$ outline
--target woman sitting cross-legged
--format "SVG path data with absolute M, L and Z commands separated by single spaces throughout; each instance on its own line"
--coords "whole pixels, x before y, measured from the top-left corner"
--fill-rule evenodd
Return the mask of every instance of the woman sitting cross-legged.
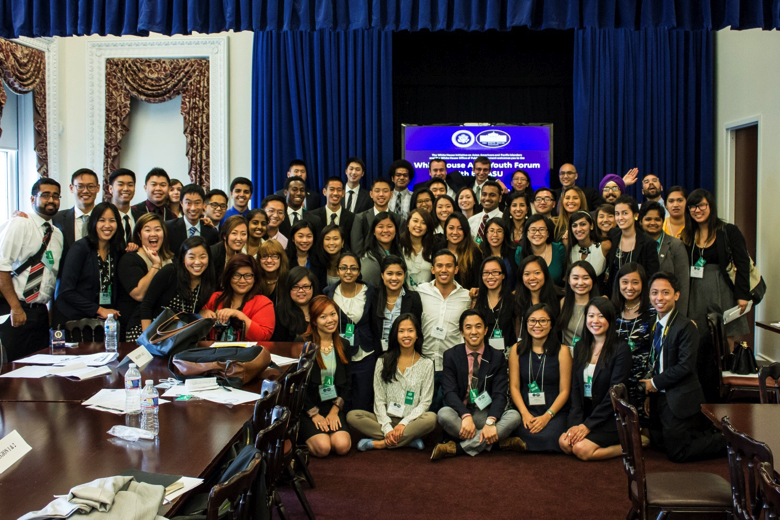
M 275 319 L 274 305 L 267 297 L 260 294 L 261 286 L 255 283 L 261 273 L 255 258 L 240 252 L 231 258 L 227 263 L 221 277 L 221 285 L 225 291 L 215 292 L 211 297 L 201 313 L 202 317 L 215 319 L 221 323 L 228 323 L 233 317 L 243 321 L 245 333 L 243 337 L 250 341 L 265 341 L 270 339 L 274 331 Z
M 363 451 L 374 449 L 395 448 L 409 445 L 420 450 L 424 448 L 422 438 L 435 429 L 437 416 L 428 410 L 433 398 L 433 380 L 434 368 L 432 360 L 421 356 L 423 338 L 419 320 L 411 312 L 400 315 L 394 322 L 390 332 L 388 351 L 378 359 L 374 374 L 374 414 L 361 410 L 350 411 L 346 417 L 350 426 L 368 437 L 358 442 L 358 450 Z
M 569 429 L 559 437 L 559 444 L 564 453 L 573 454 L 582 460 L 601 460 L 620 456 L 622 452 L 609 391 L 614 385 L 628 383 L 632 364 L 631 350 L 626 342 L 619 340 L 616 329 L 616 312 L 612 303 L 606 298 L 596 297 L 589 302 L 586 312 L 586 329 L 581 340 L 575 345 L 572 377 L 571 406 L 568 418 Z
M 351 447 L 351 438 L 346 429 L 346 417 L 343 411 L 345 400 L 349 395 L 351 381 L 348 362 L 338 331 L 339 314 L 335 302 L 323 295 L 312 298 L 310 305 L 310 321 L 307 331 L 295 341 L 311 341 L 320 346 L 311 371 L 304 399 L 304 412 L 301 417 L 300 426 L 300 440 L 304 440 L 312 456 L 325 457 L 333 450 L 340 455 L 346 455 Z

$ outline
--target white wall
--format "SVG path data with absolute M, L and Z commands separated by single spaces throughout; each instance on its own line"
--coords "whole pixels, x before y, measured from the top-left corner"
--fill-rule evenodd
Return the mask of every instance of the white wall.
M 90 36 L 58 38 L 60 62 L 59 67 L 59 119 L 61 131 L 60 138 L 60 180 L 66 193 L 71 173 L 87 164 L 87 100 L 86 51 L 86 41 L 90 38 L 117 39 L 113 37 Z M 230 32 L 228 38 L 229 72 L 228 80 L 229 134 L 229 177 L 248 176 L 251 171 L 251 88 L 253 32 L 234 33 Z M 148 128 L 160 123 L 160 119 L 173 112 L 181 119 L 177 107 L 174 111 L 168 104 L 150 105 L 130 113 L 130 135 L 124 138 L 120 165 L 132 168 L 140 177 L 137 190 L 142 190 L 143 178 L 152 159 L 163 160 L 159 157 L 140 157 L 128 158 L 127 138 L 131 139 L 130 152 L 144 148 L 147 138 L 152 142 L 158 138 L 154 133 L 144 136 L 134 133 L 139 128 Z M 163 124 L 166 129 L 158 140 L 170 146 L 181 136 L 180 143 L 184 143 L 180 123 L 168 121 Z M 61 207 L 70 207 L 74 201 L 67 192 Z M 178 128 L 175 136 L 168 135 L 168 126 Z M 176 36 L 171 39 L 188 38 L 185 36 Z M 126 35 L 123 39 L 138 39 Z M 228 186 L 213 186 L 227 190 Z M 154 34 L 152 38 L 166 38 Z M 169 170 L 176 177 L 184 177 Z M 177 152 L 175 161 L 181 155 Z
M 767 295 L 756 311 L 757 321 L 780 321 L 780 270 L 777 266 L 780 258 L 780 240 L 776 237 L 780 219 L 777 211 L 780 189 L 780 97 L 777 92 L 780 81 L 780 32 L 761 30 L 745 31 L 720 30 L 715 36 L 716 71 L 715 76 L 716 106 L 716 167 L 718 204 L 721 209 L 734 205 L 730 195 L 734 189 L 727 180 L 728 134 L 726 129 L 753 119 L 759 120 L 758 140 L 757 263 L 768 286 Z M 756 341 L 759 353 L 770 359 L 780 360 L 780 335 L 757 328 Z

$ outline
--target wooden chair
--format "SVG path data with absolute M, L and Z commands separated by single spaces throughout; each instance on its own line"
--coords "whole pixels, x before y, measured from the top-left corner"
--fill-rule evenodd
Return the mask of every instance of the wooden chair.
M 89 318 L 82 318 L 84 319 L 65 322 L 65 326 L 69 340 L 74 341 L 87 342 L 86 330 L 90 331 L 90 341 L 94 342 L 103 340 L 104 321 L 99 319 Z M 74 331 L 78 331 L 78 335 L 74 335 Z M 101 335 L 98 335 L 98 331 L 100 331 Z
M 277 488 L 278 484 L 285 472 L 284 461 L 284 442 L 289 422 L 289 410 L 284 407 L 276 406 L 272 414 L 276 418 L 270 425 L 258 432 L 255 441 L 255 447 L 264 455 L 266 462 L 266 498 L 269 509 L 276 507 L 279 516 L 283 519 L 287 519 L 288 517 Z
M 761 514 L 763 499 L 759 488 L 757 471 L 760 463 L 765 462 L 773 464 L 773 456 L 769 447 L 764 443 L 753 439 L 745 434 L 734 429 L 730 422 L 729 417 L 724 417 L 721 422 L 721 430 L 727 442 L 733 506 L 733 513 L 736 518 L 748 520 L 758 520 Z
M 760 404 L 766 404 L 771 402 L 769 398 L 771 394 L 774 394 L 774 403 L 780 403 L 780 363 L 776 362 L 760 368 L 758 381 L 760 392 Z M 768 390 L 767 386 L 767 379 L 771 379 L 773 384 Z
M 255 402 L 252 420 L 253 439 L 256 433 L 270 425 L 272 412 L 278 401 L 278 397 L 282 387 L 280 382 L 267 380 L 263 382 L 261 393 L 262 397 Z
M 217 484 L 212 488 L 208 500 L 206 520 L 216 520 L 227 513 L 229 518 L 237 520 L 246 520 L 250 518 L 250 509 L 248 496 L 256 478 L 262 457 L 261 453 L 257 452 L 245 470 L 233 476 L 225 482 Z M 228 510 L 226 511 L 221 507 L 228 502 Z
M 667 472 L 646 474 L 642 450 L 638 415 L 636 409 L 628 403 L 628 393 L 625 385 L 621 384 L 613 387 L 610 391 L 611 398 L 615 412 L 619 436 L 623 452 L 624 469 L 628 478 L 628 489 L 632 507 L 627 516 L 627 520 L 636 519 L 646 520 L 652 510 L 659 519 L 665 518 L 670 513 L 701 513 L 730 515 L 731 509 L 731 492 L 729 484 L 721 477 L 707 472 Z
M 297 368 L 302 368 L 304 361 L 309 361 L 307 362 L 313 363 L 315 359 L 316 354 L 319 350 L 319 346 L 312 342 L 305 343 L 300 356 Z
M 759 386 L 758 379 L 754 377 L 743 376 L 731 373 L 728 366 L 724 371 L 724 362 L 729 352 L 729 347 L 724 324 L 722 314 L 718 312 L 711 312 L 707 314 L 707 322 L 710 333 L 711 340 L 716 349 L 717 368 L 720 398 L 728 402 L 735 396 L 755 396 L 755 393 L 759 391 Z
M 306 378 L 306 384 L 308 384 L 313 366 L 316 361 L 316 355 L 320 347 L 311 341 L 305 344 L 299 359 L 298 368 L 308 366 L 308 370 Z M 314 488 L 315 484 L 312 476 L 308 469 L 309 452 L 308 447 L 304 444 L 298 444 L 296 447 L 296 460 L 299 464 L 300 468 L 310 487 Z M 303 363 L 309 363 L 306 365 Z
M 759 475 L 760 485 L 764 499 L 764 520 L 776 520 L 780 515 L 780 485 L 774 479 L 774 469 L 772 464 L 768 463 L 762 463 L 759 467 Z

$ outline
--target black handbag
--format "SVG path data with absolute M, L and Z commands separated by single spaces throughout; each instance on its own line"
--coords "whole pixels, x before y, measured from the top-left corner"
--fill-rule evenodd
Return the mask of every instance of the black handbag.
M 732 373 L 741 375 L 756 374 L 758 369 L 753 348 L 748 346 L 747 342 L 742 342 L 734 348 L 731 370 Z
M 143 333 L 136 340 L 138 344 L 144 346 L 151 354 L 166 357 L 196 347 L 197 343 L 205 338 L 214 324 L 214 320 L 203 318 L 195 314 L 177 313 L 166 307 Z

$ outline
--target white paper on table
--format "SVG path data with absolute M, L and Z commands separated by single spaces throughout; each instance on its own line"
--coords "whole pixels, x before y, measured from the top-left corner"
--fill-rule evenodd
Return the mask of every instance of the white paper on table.
M 78 358 L 88 366 L 94 367 L 103 366 L 115 360 L 119 357 L 117 352 L 104 352 L 88 355 L 82 355 Z
M 113 410 L 123 413 L 125 412 L 125 389 L 100 389 L 97 393 L 87 400 L 82 403 L 85 406 L 96 406 Z
M 1 375 L 0 378 L 31 378 L 36 379 L 48 376 L 50 367 L 43 365 L 28 365 Z
M 219 389 L 220 388 L 216 377 L 205 377 L 201 378 L 192 378 L 185 381 L 184 387 L 187 394 L 194 394 L 197 392 Z
M 186 391 L 185 386 L 182 384 L 171 387 L 165 391 L 162 395 L 162 397 L 170 398 L 174 398 L 183 395 L 189 395 L 189 392 Z
M 0 440 L 0 475 L 12 465 L 19 460 L 32 449 L 15 429 Z
M 164 500 L 164 504 L 168 504 L 180 496 L 189 491 L 200 485 L 203 481 L 203 479 L 183 476 L 176 482 L 182 482 L 185 486 L 172 492 L 165 496 Z
M 263 397 L 259 394 L 233 388 L 229 390 L 225 388 L 219 388 L 221 389 L 199 392 L 192 394 L 202 399 L 222 404 L 231 405 L 236 405 L 255 401 Z
M 291 358 L 275 354 L 271 354 L 271 361 L 277 365 L 280 366 L 292 364 L 298 362 L 298 358 Z
M 84 364 L 80 359 L 75 362 L 62 366 L 49 367 L 49 374 L 62 377 L 72 377 L 80 380 L 84 380 L 112 373 L 111 372 L 111 368 L 105 366 L 97 367 L 91 367 Z
M 740 313 L 739 305 L 727 310 L 723 314 L 724 324 L 727 324 L 735 320 L 751 311 L 753 304 L 752 300 L 749 300 L 744 312 Z
M 78 360 L 80 356 L 65 355 L 35 354 L 35 355 L 14 361 L 17 363 L 24 364 L 47 365 L 63 364 Z

